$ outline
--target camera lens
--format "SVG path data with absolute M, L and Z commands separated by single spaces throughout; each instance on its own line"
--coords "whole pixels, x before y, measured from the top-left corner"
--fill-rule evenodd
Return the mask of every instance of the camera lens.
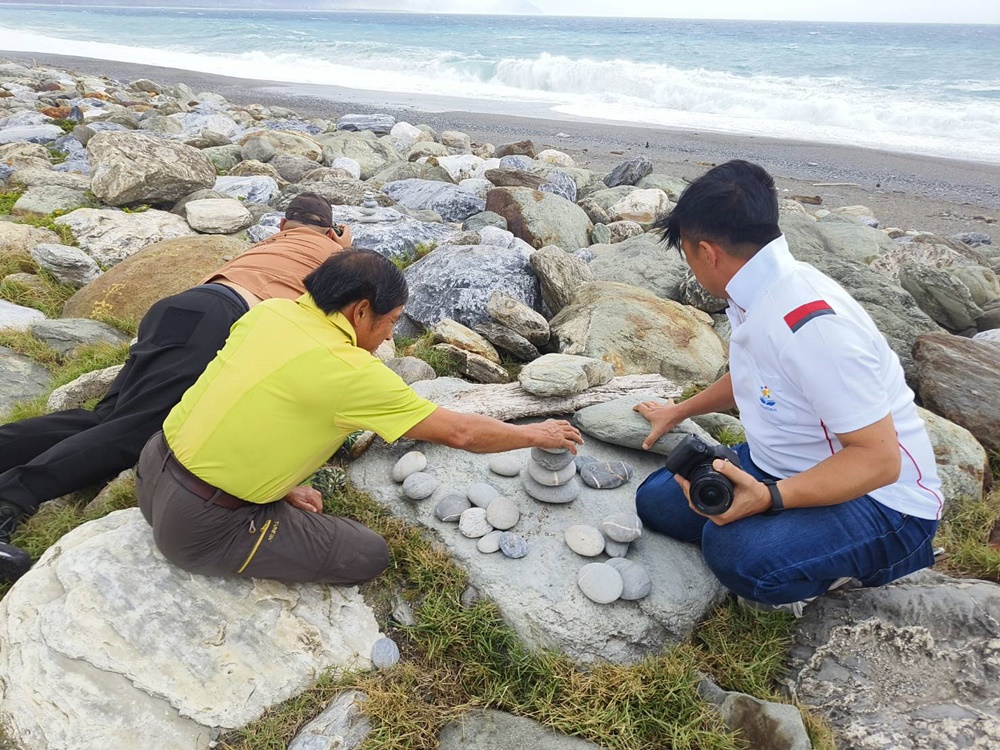
M 731 506 L 733 498 L 733 485 L 726 477 L 712 469 L 710 464 L 701 466 L 693 472 L 690 481 L 690 497 L 693 505 L 702 512 L 709 515 L 717 515 L 725 512 Z

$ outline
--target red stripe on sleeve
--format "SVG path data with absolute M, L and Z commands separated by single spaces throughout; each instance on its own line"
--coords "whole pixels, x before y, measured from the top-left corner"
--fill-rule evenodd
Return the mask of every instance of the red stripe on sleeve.
M 799 323 L 808 316 L 820 310 L 828 310 L 832 312 L 831 306 L 825 300 L 818 300 L 805 304 L 793 310 L 783 317 L 787 325 L 794 330 Z

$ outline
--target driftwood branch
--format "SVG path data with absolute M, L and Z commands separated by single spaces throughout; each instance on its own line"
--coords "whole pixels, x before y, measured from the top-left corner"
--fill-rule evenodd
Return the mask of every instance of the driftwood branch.
M 453 401 L 441 405 L 458 412 L 482 414 L 506 421 L 535 417 L 544 417 L 571 414 L 580 409 L 626 396 L 643 396 L 651 398 L 678 397 L 681 392 L 681 387 L 657 374 L 618 376 L 605 385 L 593 387 L 575 395 L 564 397 L 537 397 L 523 390 L 518 383 L 495 385 L 481 385 L 463 393 Z

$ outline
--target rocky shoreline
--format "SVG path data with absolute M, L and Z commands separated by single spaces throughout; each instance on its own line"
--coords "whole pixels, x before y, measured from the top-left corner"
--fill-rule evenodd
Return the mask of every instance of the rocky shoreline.
M 0 62 L 0 178 L 9 214 L 0 219 L 0 256 L 23 269 L 0 280 L 5 295 L 21 301 L 54 280 L 69 293 L 59 316 L 0 298 L 0 329 L 23 331 L 61 353 L 98 340 L 117 344 L 154 301 L 189 286 L 251 244 L 275 233 L 284 207 L 301 191 L 330 198 L 336 220 L 350 225 L 356 246 L 378 250 L 403 268 L 412 293 L 396 333 L 400 349 L 379 355 L 427 398 L 448 406 L 514 420 L 569 413 L 587 437 L 586 456 L 575 463 L 540 456 L 482 457 L 435 447 L 383 446 L 361 435 L 348 471 L 354 485 L 437 540 L 467 573 L 475 598 L 488 598 L 529 647 L 558 650 L 579 663 L 632 664 L 687 640 L 725 595 L 694 548 L 632 529 L 634 489 L 686 432 L 720 440 L 739 425 L 722 414 L 687 423 L 646 452 L 640 450 L 646 429 L 631 405 L 712 381 L 726 364 L 728 333 L 723 300 L 713 299 L 650 230 L 705 163 L 691 162 L 676 170 L 618 148 L 603 158 L 526 139 L 500 141 L 375 110 L 314 117 L 277 104 L 241 103 L 175 81 L 113 78 Z M 304 689 L 315 672 L 332 667 L 386 667 L 400 655 L 380 638 L 380 625 L 355 588 L 331 597 L 322 588 L 192 578 L 165 565 L 137 511 L 126 509 L 68 533 L 0 602 L 0 717 L 24 748 L 121 746 L 202 747 Z M 795 254 L 837 280 L 868 310 L 902 361 L 931 433 L 948 502 L 992 503 L 987 452 L 1000 452 L 1000 255 L 986 218 L 946 222 L 947 234 L 897 223 L 869 204 L 833 204 L 820 195 L 787 191 L 781 202 L 782 228 Z M 797 636 L 792 683 L 799 701 L 823 709 L 845 747 L 960 747 L 1000 735 L 993 648 L 997 623 L 966 615 L 997 600 L 997 587 L 926 572 L 884 589 L 839 592 L 809 613 Z M 31 357 L 0 346 L 0 413 L 51 390 L 51 375 Z M 267 629 L 234 631 L 228 615 L 248 609 L 251 598 L 282 624 L 282 648 L 268 652 Z M 81 405 L 107 387 L 112 368 L 85 376 L 50 396 L 49 409 Z M 156 612 L 176 598 L 175 611 L 198 610 L 198 627 L 181 633 Z M 790 739 L 772 747 L 809 747 L 796 710 L 784 719 Z M 337 747 L 335 722 L 300 747 Z M 907 690 L 917 672 L 930 686 L 920 698 Z M 437 377 L 429 362 L 445 366 L 465 379 Z M 726 715 L 731 727 L 751 730 L 735 710 Z M 156 620 L 156 654 L 142 651 Z M 757 718 L 781 707 L 757 701 Z M 236 672 L 239 679 L 202 679 Z

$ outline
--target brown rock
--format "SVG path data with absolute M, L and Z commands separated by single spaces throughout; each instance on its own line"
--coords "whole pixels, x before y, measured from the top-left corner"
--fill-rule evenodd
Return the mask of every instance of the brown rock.
M 501 168 L 487 170 L 485 173 L 485 178 L 498 187 L 526 187 L 538 190 L 545 181 L 543 176 L 522 170 Z
M 495 157 L 499 158 L 510 155 L 523 155 L 533 159 L 535 158 L 536 154 L 535 146 L 531 140 L 524 140 L 513 143 L 500 145 L 496 147 Z
M 71 108 L 67 106 L 62 106 L 60 107 L 47 107 L 39 110 L 40 113 L 55 119 L 65 119 L 70 115 Z
M 988 341 L 974 341 L 946 333 L 926 333 L 917 338 L 914 350 L 919 392 L 925 407 L 967 429 L 988 450 L 1000 452 L 1000 344 Z
M 72 296 L 65 304 L 63 312 L 65 317 L 88 317 L 111 316 L 137 323 L 156 301 L 194 286 L 205 276 L 246 249 L 247 244 L 232 238 L 220 236 L 197 236 L 178 238 L 155 243 L 119 263 Z

